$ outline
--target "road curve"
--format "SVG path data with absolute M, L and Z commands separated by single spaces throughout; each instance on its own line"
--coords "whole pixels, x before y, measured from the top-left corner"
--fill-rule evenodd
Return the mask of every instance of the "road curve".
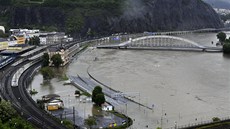
M 17 87 L 11 87 L 11 82 L 13 75 L 17 70 L 28 62 L 26 62 L 14 67 L 10 67 L 6 69 L 2 78 L 1 89 L 1 94 L 3 98 L 10 101 L 15 109 L 21 114 L 21 116 L 32 123 L 36 126 L 43 129 L 68 129 L 52 116 L 48 114 L 43 110 L 38 107 L 38 106 L 30 96 L 27 91 L 26 88 L 28 86 L 29 82 L 32 78 L 31 72 L 32 74 L 35 68 L 36 69 L 41 64 L 37 63 L 32 66 L 23 73 L 19 79 L 19 86 Z

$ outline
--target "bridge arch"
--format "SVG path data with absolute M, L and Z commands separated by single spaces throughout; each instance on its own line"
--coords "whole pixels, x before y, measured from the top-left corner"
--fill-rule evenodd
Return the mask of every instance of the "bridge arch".
M 125 47 L 135 45 L 150 46 L 154 44 L 156 46 L 160 46 L 164 45 L 166 46 L 175 45 L 175 44 L 172 43 L 174 42 L 178 43 L 176 45 L 179 45 L 183 46 L 187 45 L 187 47 L 194 47 L 201 48 L 201 49 L 205 48 L 204 46 L 200 45 L 199 44 L 195 42 L 184 38 L 172 36 L 164 35 L 159 35 L 155 36 L 146 36 L 133 39 L 126 42 L 124 42 L 120 44 L 119 43 L 119 47 Z

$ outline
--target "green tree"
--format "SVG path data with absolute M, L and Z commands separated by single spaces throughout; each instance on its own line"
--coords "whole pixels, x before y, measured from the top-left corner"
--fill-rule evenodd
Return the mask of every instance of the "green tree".
M 105 97 L 103 93 L 99 93 L 101 94 L 97 94 L 95 99 L 95 103 L 99 106 L 101 106 L 101 104 L 105 103 Z
M 56 54 L 51 57 L 52 64 L 56 67 L 62 66 L 60 65 L 64 63 L 62 59 L 60 54 Z
M 44 67 L 49 66 L 49 62 L 50 64 L 49 59 L 49 54 L 48 53 L 44 53 L 42 59 L 42 66 Z
M 33 129 L 33 127 L 24 120 L 19 117 L 15 117 L 17 118 L 13 118 L 9 121 L 8 122 L 7 124 L 9 128 L 10 126 L 10 129 Z
M 224 32 L 221 32 L 217 34 L 217 37 L 221 43 L 225 42 L 227 36 L 226 35 Z
M 63 119 L 63 124 L 69 129 L 73 129 L 74 127 L 72 122 L 66 119 L 64 121 Z
M 52 69 L 49 67 L 44 67 L 40 69 L 41 74 L 42 74 L 44 79 L 47 80 L 52 79 L 54 77 L 54 73 Z
M 35 37 L 30 38 L 28 44 L 30 45 L 34 45 L 39 46 L 40 44 L 40 38 L 37 36 L 33 36 Z
M 216 117 L 214 117 L 212 118 L 213 122 L 221 121 L 220 120 L 220 118 Z
M 5 38 L 9 37 L 9 35 L 5 33 L 1 30 L 0 31 L 0 38 Z
M 226 54 L 230 54 L 230 43 L 229 42 L 225 42 L 227 43 L 224 43 L 223 48 L 223 53 Z
M 25 44 L 29 44 L 29 41 L 26 37 L 25 42 Z
M 96 105 L 101 106 L 101 103 L 102 105 L 105 101 L 104 93 L 102 92 L 102 88 L 100 86 L 96 86 L 93 91 L 92 94 L 92 100 Z
M 70 13 L 69 14 L 68 18 L 67 19 L 65 24 L 66 24 L 67 33 L 74 33 L 78 32 L 78 33 L 83 29 L 84 23 L 84 17 L 82 15 L 81 10 L 80 10 L 77 8 L 75 9 Z
M 103 93 L 102 92 L 102 88 L 100 86 L 96 86 L 93 91 L 92 94 L 92 100 L 95 104 L 96 102 L 96 98 L 97 94 Z
M 93 125 L 97 125 L 96 120 L 93 116 L 89 116 L 88 118 L 84 120 L 85 125 L 88 125 L 90 129 L 91 129 Z
M 0 119 L 1 119 L 3 123 L 8 121 L 10 119 L 14 117 L 15 115 L 16 117 L 16 112 L 12 107 L 10 103 L 11 102 L 3 101 L 5 100 L 1 101 L 0 106 Z
M 12 0 L 0 0 L 0 5 L 4 6 L 8 6 L 12 4 Z

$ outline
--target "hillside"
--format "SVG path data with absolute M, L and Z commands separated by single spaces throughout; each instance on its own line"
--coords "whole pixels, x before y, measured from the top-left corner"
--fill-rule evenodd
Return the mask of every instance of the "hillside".
M 219 28 L 223 26 L 219 17 L 212 8 L 212 7 L 200 0 L 45 0 L 45 2 L 41 4 L 28 3 L 27 0 L 0 0 L 0 24 L 13 28 L 38 28 L 44 30 L 53 30 L 64 31 L 72 34 L 75 36 L 84 36 L 88 35 L 92 36 L 99 35 L 108 35 L 114 33 L 123 32 L 134 33 L 148 31 L 161 31 L 184 30 L 189 30 L 205 28 Z

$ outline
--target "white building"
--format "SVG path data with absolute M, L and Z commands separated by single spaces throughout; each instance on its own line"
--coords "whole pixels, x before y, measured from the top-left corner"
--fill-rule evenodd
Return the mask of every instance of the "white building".
M 0 30 L 4 31 L 2 32 L 5 33 L 5 29 L 4 26 L 0 26 Z
M 65 33 L 63 32 L 49 32 L 47 33 L 39 33 L 40 43 L 40 44 L 44 45 L 48 44 L 52 44 L 66 42 L 65 38 L 66 39 L 69 37 L 65 36 Z
M 11 34 L 17 35 L 15 34 L 21 34 L 34 33 L 38 33 L 41 31 L 39 30 L 36 29 L 36 30 L 22 29 L 10 29 Z
M 47 43 L 47 34 L 45 33 L 43 33 L 39 35 L 40 43 L 42 45 L 46 45 Z
M 102 104 L 102 110 L 107 111 L 112 111 L 113 110 L 113 106 L 108 104 L 109 103 L 104 103 L 106 104 Z

